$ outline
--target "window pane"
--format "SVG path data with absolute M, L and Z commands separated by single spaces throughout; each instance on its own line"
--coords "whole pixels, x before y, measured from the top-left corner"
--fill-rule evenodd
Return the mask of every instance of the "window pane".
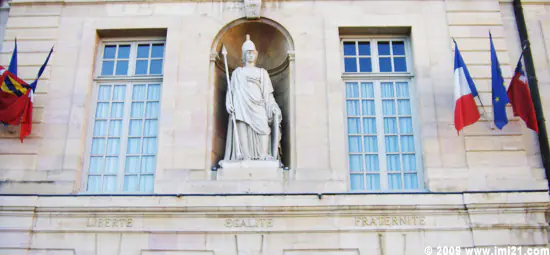
M 100 192 L 101 190 L 101 176 L 88 176 L 87 187 L 87 191 L 90 192 Z
M 367 82 L 362 82 L 361 85 L 361 97 L 364 98 L 374 98 L 374 88 L 373 83 Z
M 395 72 L 405 72 L 407 71 L 406 62 L 405 58 L 400 57 L 396 57 L 395 59 L 394 57 L 394 64 Z
M 398 104 L 398 113 L 401 115 L 411 115 L 411 110 L 410 101 L 407 99 L 403 100 L 397 100 Z
M 396 85 L 397 93 L 397 97 L 403 98 L 407 98 L 409 97 L 409 93 L 408 84 L 407 82 L 397 82 Z
M 126 158 L 125 172 L 128 173 L 135 173 L 139 172 L 139 156 L 130 156 Z
M 398 137 L 396 136 L 385 136 L 385 140 L 386 152 L 399 152 L 398 145 Z M 397 156 L 397 159 L 399 159 L 399 155 L 395 155 Z M 390 169 L 392 168 L 387 168 Z M 389 155 L 388 157 L 390 157 Z
M 386 159 L 387 161 L 387 165 L 388 171 L 399 171 L 401 170 L 399 158 L 399 155 L 387 155 Z
M 96 155 L 103 155 L 105 151 L 105 139 L 101 138 L 93 138 L 92 141 L 92 145 L 91 154 Z
M 157 145 L 156 138 L 144 138 L 143 141 L 143 154 L 155 154 L 157 149 L 156 147 Z
M 358 84 L 354 82 L 347 82 L 346 85 L 346 97 L 349 98 L 358 98 L 359 96 Z
M 390 55 L 390 49 L 389 42 L 378 42 L 378 55 L 382 56 L 383 55 Z
M 365 116 L 374 116 L 375 114 L 375 105 L 374 100 L 362 100 L 362 115 Z
M 153 175 L 143 175 L 141 176 L 140 185 L 140 192 L 149 192 L 147 193 L 153 192 L 153 189 L 154 179 Z
M 394 42 L 396 41 L 392 42 L 392 50 L 393 55 L 405 55 L 404 44 L 404 42 Z
M 350 171 L 353 172 L 362 172 L 363 168 L 362 159 L 361 161 L 362 156 L 360 155 L 350 155 L 349 157 Z
M 164 44 L 153 44 L 152 50 L 152 54 L 151 57 L 154 58 L 162 58 L 164 55 Z
M 392 116 L 396 114 L 395 107 L 395 101 L 393 100 L 383 100 L 382 103 L 383 112 L 384 116 Z
M 108 101 L 111 95 L 111 86 L 109 85 L 102 85 L 99 87 L 98 96 L 98 101 Z
M 376 134 L 376 122 L 375 118 L 363 118 L 363 129 L 364 129 L 363 133 L 366 134 Z
M 405 180 L 404 181 L 405 189 L 418 189 L 418 183 L 417 174 L 405 174 L 404 177 Z
M 138 85 L 134 85 L 132 95 L 132 100 L 137 101 L 145 100 L 146 93 L 146 89 L 145 84 L 140 84 Z
M 400 137 L 401 143 L 401 151 L 404 152 L 414 152 L 415 150 L 414 140 L 413 136 L 402 136 Z
M 88 171 L 94 173 L 101 172 L 103 168 L 103 157 L 90 157 L 90 161 Z
M 351 190 L 364 190 L 364 178 L 363 174 L 351 174 Z
M 158 117 L 159 107 L 159 102 L 147 102 L 146 108 L 146 117 L 149 118 L 156 118 Z
M 112 75 L 113 73 L 114 65 L 114 61 L 103 61 L 102 66 L 101 76 L 102 75 Z
M 143 107 L 144 109 L 144 103 L 140 102 L 134 102 L 132 103 L 131 112 L 131 117 L 134 118 L 141 118 L 144 116 L 144 112 Z
M 360 55 L 366 56 L 370 56 L 371 55 L 370 42 L 358 42 L 359 54 Z
M 118 171 L 118 157 L 106 157 L 105 172 L 106 173 L 115 173 L 115 175 Z
M 150 71 L 149 73 L 152 74 L 162 74 L 163 61 L 161 60 L 151 60 Z
M 345 72 L 357 72 L 356 58 L 345 58 L 344 60 L 345 68 Z
M 382 94 L 382 98 L 393 98 L 394 96 L 394 90 L 393 83 L 389 82 L 384 82 L 381 84 Z
M 123 117 L 124 107 L 124 103 L 112 103 L 111 108 L 111 113 L 110 117 L 113 118 L 121 118 Z
M 380 72 L 392 72 L 391 58 L 379 58 Z
M 103 55 L 103 59 L 114 59 L 115 57 L 116 49 L 116 45 L 107 45 L 109 46 L 105 46 Z
M 119 153 L 120 143 L 120 139 L 118 138 L 109 138 L 107 142 L 107 150 L 106 154 L 109 155 L 118 155 Z
M 146 120 L 145 123 L 144 127 L 144 131 L 143 136 L 156 136 L 158 132 L 157 130 L 158 128 L 158 121 L 156 120 Z
M 348 136 L 349 148 L 349 152 L 361 152 L 361 137 L 359 136 L 350 136 L 349 138 Z
M 155 167 L 155 156 L 143 156 L 141 159 L 141 173 L 154 173 Z
M 139 186 L 138 185 L 138 176 L 136 175 L 133 175 L 129 176 L 125 176 L 124 179 L 124 191 L 130 191 L 130 192 L 134 191 L 138 191 Z
M 94 131 L 93 135 L 96 137 L 101 136 L 107 136 L 107 121 L 105 120 L 96 120 L 94 126 Z
M 120 137 L 122 132 L 122 120 L 111 120 L 109 124 L 109 136 L 112 137 Z
M 364 152 L 378 152 L 378 146 L 377 137 L 375 136 L 365 136 L 364 139 Z
M 403 117 L 405 118 L 399 118 L 399 124 L 400 122 L 399 129 L 401 134 L 412 134 L 413 132 L 412 122 L 412 118 L 408 117 Z
M 402 154 L 403 167 L 404 171 L 416 171 L 416 158 L 414 154 L 404 154 L 403 156 Z
M 359 116 L 360 114 L 359 100 L 347 100 L 346 103 L 346 108 L 347 116 Z
M 130 45 L 120 45 L 118 51 L 118 59 L 128 59 L 130 55 Z
M 103 179 L 103 192 L 112 192 L 116 191 L 116 176 L 104 176 Z
M 129 136 L 138 136 L 138 137 L 142 136 L 142 120 L 130 120 L 129 131 Z
M 130 138 L 128 139 L 127 150 L 127 154 L 138 154 L 140 153 L 141 145 L 141 138 Z
M 372 72 L 371 58 L 359 58 L 360 70 L 360 72 Z
M 149 84 L 148 87 L 147 96 L 147 100 L 156 100 L 156 101 L 160 100 L 160 84 Z
M 365 155 L 366 167 L 367 172 L 379 172 L 379 160 L 378 155 Z
M 396 118 L 384 118 L 384 133 L 387 134 L 396 134 L 397 132 L 397 127 Z
M 138 44 L 138 48 L 137 57 L 140 58 L 149 58 L 149 44 L 140 44 L 139 46 Z
M 136 65 L 135 75 L 136 74 L 147 74 L 148 64 L 148 60 L 137 60 Z
M 356 55 L 356 53 L 355 42 L 344 42 L 344 56 L 352 56 Z
M 118 61 L 117 64 L 116 71 L 116 75 L 127 75 L 128 67 L 128 61 L 124 60 L 126 61 Z
M 359 118 L 348 118 L 348 134 L 360 134 L 361 132 L 360 122 Z
M 380 190 L 380 178 L 379 174 L 367 174 L 366 177 L 366 189 L 369 190 Z
M 388 177 L 388 185 L 390 190 L 397 190 L 402 189 L 402 179 L 401 174 L 389 174 Z
M 114 88 L 112 100 L 117 101 L 124 101 L 125 97 L 126 86 L 124 85 L 115 85 Z

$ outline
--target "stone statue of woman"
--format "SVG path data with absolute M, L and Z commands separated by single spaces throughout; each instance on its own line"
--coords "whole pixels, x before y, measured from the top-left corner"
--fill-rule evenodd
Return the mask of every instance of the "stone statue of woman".
M 226 108 L 229 114 L 229 119 L 225 153 L 224 160 L 279 160 L 280 143 L 281 137 L 280 127 L 282 119 L 281 111 L 273 96 L 273 87 L 268 72 L 264 69 L 255 66 L 258 53 L 255 48 L 255 44 L 250 40 L 250 36 L 246 34 L 246 40 L 242 46 L 242 67 L 238 67 L 233 71 L 226 95 Z

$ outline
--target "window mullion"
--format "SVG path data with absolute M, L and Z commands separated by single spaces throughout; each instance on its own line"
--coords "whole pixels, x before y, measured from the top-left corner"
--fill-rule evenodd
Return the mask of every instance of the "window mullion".
M 355 60 L 356 66 L 356 72 L 358 73 L 360 72 L 359 57 L 359 49 L 358 47 L 359 41 L 355 41 L 354 43 L 355 47 L 355 53 L 356 53 L 354 57 L 356 61 Z M 360 86 L 359 83 L 358 85 Z M 360 90 L 360 87 L 359 88 Z
M 372 40 L 371 43 L 372 43 L 371 54 L 372 71 L 375 72 L 380 72 L 378 50 L 378 41 L 376 40 Z
M 386 148 L 385 150 L 384 133 L 384 121 L 381 94 L 382 96 L 380 81 L 374 81 L 374 82 L 375 104 L 376 122 L 377 128 L 378 152 L 379 163 L 380 187 L 382 191 L 386 191 L 388 186 L 386 155 L 385 154 Z
M 134 76 L 135 72 L 136 59 L 137 53 L 137 42 L 133 42 L 130 46 L 130 53 L 128 61 L 129 61 L 128 68 L 128 76 Z
M 397 134 L 396 136 L 398 144 L 398 154 L 400 167 L 401 177 L 401 185 L 400 189 L 404 189 L 404 171 L 403 158 L 402 160 L 403 154 L 401 140 L 401 135 L 402 133 L 400 129 L 400 118 L 401 118 L 399 114 L 399 100 L 397 100 L 398 96 L 397 95 L 397 82 L 392 82 L 393 84 L 394 95 L 395 109 L 396 124 Z
M 128 135 L 130 114 L 131 108 L 132 88 L 132 84 L 129 82 L 126 83 L 126 90 L 124 104 L 123 123 L 121 133 L 122 131 L 121 138 L 121 151 L 119 155 L 119 165 L 117 177 L 117 191 L 122 192 L 124 191 L 124 183 L 126 159 L 126 155 L 128 139 Z
M 361 81 L 357 81 L 358 95 L 359 101 L 358 99 L 359 111 L 359 118 L 358 120 L 360 124 L 360 128 L 359 135 L 361 147 L 360 151 L 360 155 L 362 164 L 362 177 L 364 186 L 364 190 L 366 190 L 367 183 L 366 180 L 366 176 L 367 168 L 366 170 L 365 150 L 364 137 L 365 133 L 365 129 L 363 123 L 363 119 L 364 115 L 362 109 L 363 109 L 362 104 L 362 102 L 364 95 L 362 95 L 362 83 Z M 356 46 L 357 48 L 357 44 L 356 42 Z

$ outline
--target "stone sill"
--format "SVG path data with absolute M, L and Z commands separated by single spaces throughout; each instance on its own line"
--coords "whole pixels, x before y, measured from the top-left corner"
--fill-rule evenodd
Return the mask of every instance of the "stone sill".
M 532 211 L 547 211 L 550 207 L 548 191 L 519 191 L 510 192 L 458 193 L 454 194 L 438 193 L 404 194 L 324 194 L 320 196 L 313 194 L 236 194 L 189 195 L 163 194 L 158 196 L 120 195 L 85 196 L 75 195 L 16 195 L 0 194 L 0 211 L 74 212 L 107 211 L 133 212 L 137 211 L 146 212 L 232 212 L 243 211 L 296 213 L 319 212 L 317 211 L 352 212 L 358 210 L 383 211 L 387 210 L 408 211 L 446 211 L 453 212 L 469 210 L 478 211 L 511 211 L 528 209 Z

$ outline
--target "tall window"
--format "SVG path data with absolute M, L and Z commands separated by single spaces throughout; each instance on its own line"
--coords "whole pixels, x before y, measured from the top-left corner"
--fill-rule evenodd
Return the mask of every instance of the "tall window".
M 346 116 L 348 143 L 348 164 L 350 172 L 350 187 L 352 191 L 411 191 L 423 189 L 420 148 L 416 129 L 412 93 L 412 75 L 410 68 L 411 57 L 408 51 L 406 38 L 377 38 L 373 39 L 342 39 L 343 71 L 346 89 Z
M 86 174 L 84 191 L 89 192 L 111 193 L 118 192 L 134 192 L 149 193 L 153 192 L 157 149 L 158 123 L 160 108 L 164 52 L 164 41 L 129 41 L 127 42 L 105 42 L 101 45 L 97 62 L 94 95 L 94 104 L 91 125 L 89 129 L 87 159 L 85 165 Z

